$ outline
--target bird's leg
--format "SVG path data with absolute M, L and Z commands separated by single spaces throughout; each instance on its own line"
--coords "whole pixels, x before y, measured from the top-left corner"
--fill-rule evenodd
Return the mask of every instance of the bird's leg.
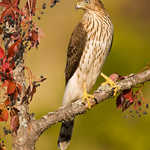
M 117 84 L 116 86 L 116 83 L 110 78 L 105 75 L 106 74 L 101 73 L 100 75 L 106 80 L 103 84 L 102 82 L 102 85 L 108 84 L 114 89 L 114 93 L 113 96 L 116 96 L 117 93 L 120 88 Z
M 89 110 L 91 108 L 91 104 L 89 100 L 92 99 L 94 99 L 94 96 L 92 95 L 87 93 L 86 83 L 84 83 L 83 86 L 83 95 L 82 99 L 85 104 L 86 100 L 87 102 Z

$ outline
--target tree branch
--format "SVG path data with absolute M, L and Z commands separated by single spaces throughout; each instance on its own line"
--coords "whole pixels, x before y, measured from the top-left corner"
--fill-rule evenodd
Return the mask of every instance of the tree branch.
M 34 132 L 36 132 L 38 137 L 48 128 L 57 123 L 60 122 L 73 119 L 76 116 L 85 113 L 88 109 L 88 107 L 84 104 L 83 104 L 81 99 L 73 103 L 69 106 L 63 108 L 63 107 L 60 108 L 54 112 L 50 112 L 46 115 L 37 120 L 32 121 L 31 124 L 32 128 L 34 128 Z M 128 76 L 123 80 L 120 81 L 116 83 L 120 88 L 119 92 L 134 87 L 139 84 L 142 84 L 150 80 L 150 69 L 147 70 L 142 72 L 141 72 L 135 75 L 132 75 L 134 74 Z M 110 86 L 106 85 L 105 86 L 101 86 L 94 92 L 95 100 L 94 99 L 90 101 L 93 108 L 96 104 L 97 104 L 111 97 L 112 97 L 112 89 Z

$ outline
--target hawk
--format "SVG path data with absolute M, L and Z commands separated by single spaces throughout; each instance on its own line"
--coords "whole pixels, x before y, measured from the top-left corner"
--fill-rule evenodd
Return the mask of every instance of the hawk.
M 101 0 L 81 0 L 77 3 L 76 8 L 84 10 L 83 16 L 81 20 L 72 33 L 68 48 L 67 55 L 67 60 L 65 72 L 66 84 L 63 100 L 63 106 L 66 106 L 79 99 L 82 98 L 86 101 L 89 98 L 93 98 L 93 96 L 88 94 L 91 89 L 95 83 L 100 73 L 101 73 L 102 67 L 110 51 L 112 43 L 113 35 L 113 26 L 110 18 Z M 66 150 L 71 139 L 74 121 L 71 121 L 63 122 L 61 127 L 60 134 L 58 140 L 58 145 L 61 150 Z M 103 77 L 109 79 L 103 74 L 101 74 Z M 88 107 L 90 108 L 90 104 L 88 100 Z

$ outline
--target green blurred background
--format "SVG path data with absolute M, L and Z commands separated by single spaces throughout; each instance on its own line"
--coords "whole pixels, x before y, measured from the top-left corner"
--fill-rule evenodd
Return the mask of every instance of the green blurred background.
M 49 8 L 44 11 L 45 14 L 41 16 L 41 20 L 37 22 L 43 32 L 43 36 L 40 41 L 40 45 L 38 49 L 34 49 L 26 54 L 25 58 L 27 66 L 31 68 L 33 74 L 37 76 L 44 75 L 47 79 L 38 90 L 31 104 L 31 112 L 34 112 L 38 118 L 50 111 L 54 111 L 61 105 L 64 89 L 64 71 L 66 59 L 66 52 L 69 39 L 72 32 L 75 26 L 79 21 L 82 15 L 82 11 L 78 11 L 74 9 L 75 1 L 71 0 L 63 0 L 52 9 Z M 72 141 L 68 150 L 144 150 L 150 150 L 150 144 L 149 140 L 150 134 L 150 118 L 149 114 L 145 116 L 132 118 L 127 118 L 123 117 L 128 113 L 123 113 L 115 107 L 115 99 L 111 99 L 102 103 L 87 113 L 76 118 Z M 104 66 L 103 71 L 105 74 L 109 75 L 115 72 L 124 75 L 141 71 L 144 67 L 150 63 L 150 0 L 103 0 L 104 3 L 113 21 L 115 31 L 113 47 L 107 61 Z M 57 150 L 57 139 L 59 132 L 60 124 L 58 124 L 45 131 L 36 144 L 36 150 Z M 147 103 L 150 99 L 150 92 L 149 94 L 150 84 L 145 84 L 144 96 Z M 102 79 L 98 79 L 95 88 L 104 80 Z M 41 0 L 38 7 L 41 8 L 42 0 Z

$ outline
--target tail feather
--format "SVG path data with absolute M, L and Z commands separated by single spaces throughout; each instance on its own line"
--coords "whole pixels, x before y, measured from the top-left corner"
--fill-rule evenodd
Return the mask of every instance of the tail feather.
M 71 121 L 63 122 L 61 126 L 60 132 L 58 140 L 58 147 L 62 150 L 66 150 L 70 142 L 72 134 L 74 122 L 74 120 Z

